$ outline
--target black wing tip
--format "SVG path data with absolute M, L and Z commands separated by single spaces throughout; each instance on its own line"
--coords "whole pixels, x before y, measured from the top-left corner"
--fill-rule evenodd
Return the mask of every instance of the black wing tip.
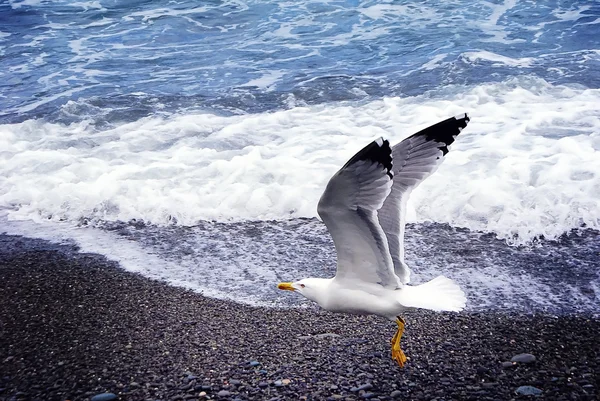
M 463 129 L 467 127 L 468 123 L 470 122 L 470 118 L 466 113 L 446 119 L 420 131 L 412 136 L 425 136 L 426 140 L 438 142 L 440 144 L 439 148 L 442 152 L 444 157 L 449 151 L 448 146 L 452 144 L 455 140 L 456 136 L 460 134 Z
M 465 129 L 469 122 L 470 122 L 470 118 L 467 113 L 463 113 L 454 117 L 460 130 Z
M 386 170 L 386 174 L 392 179 L 393 178 L 392 165 L 392 150 L 388 141 L 381 137 L 373 141 L 358 152 L 345 164 L 343 168 L 362 160 L 368 160 L 383 165 Z

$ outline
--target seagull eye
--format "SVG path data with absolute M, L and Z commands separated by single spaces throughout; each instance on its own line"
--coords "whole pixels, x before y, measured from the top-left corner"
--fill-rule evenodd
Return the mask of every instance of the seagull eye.
M 305 288 L 305 284 L 300 284 L 301 289 L 302 288 Z

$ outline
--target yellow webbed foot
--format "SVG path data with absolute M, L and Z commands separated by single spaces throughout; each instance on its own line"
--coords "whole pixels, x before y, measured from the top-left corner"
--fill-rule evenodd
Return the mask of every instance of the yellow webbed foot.
M 398 327 L 397 331 L 392 339 L 392 359 L 396 361 L 401 368 L 402 368 L 408 359 L 402 350 L 401 351 L 400 342 L 401 338 L 404 331 L 405 323 L 404 319 L 398 316 L 396 322 Z
M 392 349 L 392 359 L 396 361 L 398 363 L 399 367 L 403 368 L 405 363 L 408 359 L 400 348 L 396 350 Z

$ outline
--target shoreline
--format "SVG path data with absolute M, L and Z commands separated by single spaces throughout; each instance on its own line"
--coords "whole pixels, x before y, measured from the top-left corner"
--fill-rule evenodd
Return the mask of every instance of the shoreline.
M 316 309 L 276 309 L 249 306 L 210 298 L 120 269 L 117 264 L 97 255 L 80 254 L 63 245 L 37 246 L 45 241 L 0 235 L 0 351 L 0 400 L 85 400 L 104 392 L 114 393 L 122 400 L 192 400 L 215 399 L 232 400 L 343 399 L 479 400 L 532 398 L 514 394 L 518 386 L 533 386 L 543 392 L 536 399 L 595 400 L 600 394 L 600 319 L 582 315 L 553 316 L 544 314 L 526 315 L 508 312 L 437 313 L 422 311 L 406 314 L 407 326 L 402 345 L 410 360 L 402 370 L 390 359 L 389 342 L 396 326 L 380 318 L 339 315 Z M 501 364 L 522 353 L 532 353 L 537 359 L 534 363 Z

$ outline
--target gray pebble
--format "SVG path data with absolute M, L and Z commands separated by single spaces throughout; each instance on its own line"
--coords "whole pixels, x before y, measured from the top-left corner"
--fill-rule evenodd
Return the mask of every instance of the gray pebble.
M 372 389 L 373 387 L 374 386 L 370 383 L 367 383 L 362 385 L 357 388 L 357 391 L 362 391 L 362 390 L 366 391 Z
M 230 394 L 230 392 L 226 390 L 222 390 L 217 393 L 217 396 L 222 397 L 228 397 Z
M 519 354 L 514 356 L 511 358 L 511 362 L 526 363 L 531 363 L 536 361 L 536 357 L 534 355 L 526 353 L 522 353 L 524 354 Z
M 323 333 L 321 334 L 317 334 L 313 336 L 317 339 L 332 338 L 339 337 L 339 335 L 334 333 Z
M 99 394 L 92 397 L 91 400 L 92 401 L 108 401 L 117 400 L 118 398 L 115 394 L 111 393 L 102 393 L 104 394 Z
M 250 361 L 249 364 L 251 366 L 256 367 L 254 366 L 258 366 L 261 364 L 257 361 Z
M 506 361 L 501 363 L 503 369 L 504 368 L 509 368 L 514 367 L 514 363 L 512 362 Z
M 538 396 L 542 394 L 542 390 L 532 386 L 527 385 L 525 386 L 521 386 L 516 389 L 515 393 L 519 395 L 529 395 Z
M 391 398 L 400 398 L 402 396 L 402 392 L 399 390 L 394 390 L 390 395 Z

